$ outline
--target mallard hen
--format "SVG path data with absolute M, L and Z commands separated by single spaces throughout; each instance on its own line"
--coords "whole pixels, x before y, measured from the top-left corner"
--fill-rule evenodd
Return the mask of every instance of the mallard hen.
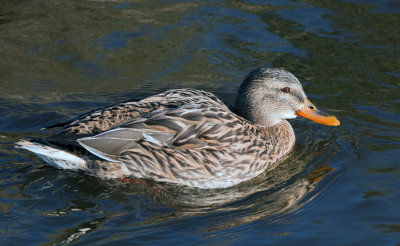
M 52 126 L 62 127 L 59 133 L 44 139 L 23 140 L 17 143 L 18 147 L 31 151 L 48 163 L 58 168 L 75 170 L 103 178 L 128 178 L 147 179 L 202 188 L 222 188 L 232 186 L 255 177 L 263 172 L 289 152 L 295 143 L 295 137 L 292 127 L 286 119 L 294 118 L 299 115 L 326 125 L 340 125 L 335 117 L 322 114 L 307 98 L 298 79 L 286 70 L 263 67 L 255 70 L 247 76 L 239 89 L 234 112 L 213 94 L 205 91 L 192 89 L 174 89 L 137 101 L 124 102 L 81 115 L 68 122 Z

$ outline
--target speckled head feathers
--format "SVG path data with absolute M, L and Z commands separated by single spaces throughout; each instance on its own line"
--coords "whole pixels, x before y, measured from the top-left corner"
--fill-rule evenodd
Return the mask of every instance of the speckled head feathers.
M 266 126 L 271 126 L 277 124 L 282 120 L 296 117 L 295 112 L 301 108 L 304 105 L 306 96 L 299 80 L 291 73 L 282 69 L 262 67 L 251 72 L 245 79 L 240 87 L 236 103 L 236 107 L 238 114 L 256 124 Z M 288 90 L 284 93 L 284 88 L 288 88 Z

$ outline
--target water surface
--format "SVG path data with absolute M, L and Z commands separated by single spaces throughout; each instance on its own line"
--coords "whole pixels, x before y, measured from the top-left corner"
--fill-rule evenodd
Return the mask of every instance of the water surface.
M 57 1 L 32 0 L 28 1 L 2 1 L 0 14 L 0 245 L 74 245 L 127 243 L 142 245 L 208 244 L 235 245 L 302 245 L 394 245 L 400 243 L 400 215 L 398 211 L 400 200 L 400 123 L 400 2 L 394 0 L 304 1 L 247 0 L 240 1 Z M 103 180 L 78 173 L 52 168 L 30 153 L 14 148 L 14 142 L 29 136 L 47 136 L 52 133 L 39 130 L 44 126 L 60 122 L 83 112 L 124 100 L 139 99 L 167 89 L 189 87 L 212 91 L 228 103 L 234 103 L 237 89 L 245 75 L 255 68 L 264 65 L 286 68 L 300 79 L 308 96 L 320 108 L 337 116 L 343 124 L 339 127 L 327 127 L 302 119 L 291 120 L 297 136 L 296 146 L 287 159 L 271 170 L 250 181 L 228 189 L 202 190 L 157 183 L 133 184 L 115 180 Z

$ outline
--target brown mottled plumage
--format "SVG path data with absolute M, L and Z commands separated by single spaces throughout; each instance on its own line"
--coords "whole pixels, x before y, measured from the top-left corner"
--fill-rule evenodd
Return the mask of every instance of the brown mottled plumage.
M 84 114 L 65 124 L 59 133 L 46 139 L 24 140 L 19 142 L 17 146 L 30 150 L 49 163 L 59 168 L 72 169 L 105 178 L 129 177 L 151 179 L 156 181 L 167 182 L 202 188 L 216 188 L 229 187 L 259 175 L 289 152 L 295 141 L 293 129 L 285 119 L 296 117 L 296 113 L 306 106 L 311 107 L 307 100 L 300 83 L 292 74 L 283 70 L 263 67 L 256 70 L 249 74 L 241 86 L 236 104 L 237 114 L 233 112 L 219 99 L 211 93 L 192 89 L 181 89 L 171 90 L 134 102 L 125 102 Z M 290 88 L 290 93 L 283 91 L 286 87 Z

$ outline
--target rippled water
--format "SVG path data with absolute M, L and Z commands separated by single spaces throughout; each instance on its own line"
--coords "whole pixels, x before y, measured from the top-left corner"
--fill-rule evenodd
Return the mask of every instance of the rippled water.
M 0 245 L 14 245 L 115 244 L 119 243 L 172 245 L 176 244 L 327 245 L 394 245 L 400 243 L 400 168 L 399 164 L 400 114 L 400 2 L 395 0 L 301 1 L 282 0 L 208 1 L 46 1 L 42 0 L 16 1 L 2 1 L 0 11 Z M 325 127 L 300 118 L 292 121 L 297 137 L 295 149 L 281 164 L 250 181 L 228 189 L 201 190 L 156 183 L 145 185 L 113 180 L 103 180 L 73 172 L 54 169 L 30 153 L 14 148 L 15 141 L 28 136 L 46 136 L 52 133 L 40 131 L 41 127 L 62 121 L 86 111 L 124 100 L 137 99 L 171 88 L 192 87 L 212 91 L 229 103 L 234 102 L 238 86 L 246 73 L 262 65 L 287 68 L 301 80 L 308 95 L 317 106 L 338 116 L 342 123 L 340 127 Z

